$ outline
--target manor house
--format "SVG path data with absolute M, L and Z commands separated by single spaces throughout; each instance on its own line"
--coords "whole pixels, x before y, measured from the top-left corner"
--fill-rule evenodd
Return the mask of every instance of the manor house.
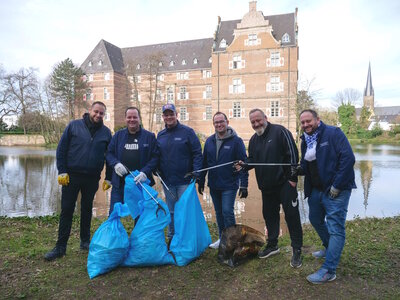
M 157 133 L 164 127 L 161 115 L 161 106 L 167 103 L 175 104 L 180 122 L 188 125 L 201 135 L 208 136 L 214 133 L 212 117 L 215 112 L 222 111 L 228 116 L 230 124 L 244 140 L 248 140 L 254 132 L 248 120 L 248 113 L 253 108 L 262 108 L 271 122 L 283 125 L 295 133 L 296 123 L 295 107 L 297 90 L 298 72 L 297 7 L 294 13 L 266 16 L 256 8 L 256 1 L 250 1 L 249 10 L 242 19 L 225 21 L 219 17 L 214 37 L 201 39 L 133 47 L 121 48 L 104 40 L 100 41 L 81 66 L 85 73 L 90 88 L 84 96 L 84 101 L 91 102 L 99 100 L 107 104 L 107 114 L 104 123 L 113 131 L 124 125 L 124 111 L 129 106 L 140 107 L 144 128 Z

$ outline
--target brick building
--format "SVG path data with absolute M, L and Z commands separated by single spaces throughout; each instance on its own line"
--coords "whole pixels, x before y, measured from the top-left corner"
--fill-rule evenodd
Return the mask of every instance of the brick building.
M 180 122 L 188 125 L 198 132 L 207 136 L 213 133 L 212 116 L 218 109 L 229 116 L 230 124 L 245 141 L 254 133 L 248 121 L 248 112 L 255 107 L 263 109 L 271 122 L 282 124 L 294 133 L 296 120 L 295 108 L 298 74 L 297 10 L 293 13 L 267 16 L 256 9 L 256 1 L 250 1 L 249 10 L 240 20 L 221 21 L 220 17 L 213 37 L 203 39 L 125 48 L 120 48 L 102 39 L 83 63 L 81 67 L 85 72 L 90 88 L 84 97 L 86 101 L 104 101 L 108 107 L 105 124 L 113 130 L 124 125 L 124 112 L 127 106 L 137 106 L 141 109 L 143 124 L 146 129 L 156 132 L 162 129 L 161 106 L 166 103 L 174 103 L 178 110 Z

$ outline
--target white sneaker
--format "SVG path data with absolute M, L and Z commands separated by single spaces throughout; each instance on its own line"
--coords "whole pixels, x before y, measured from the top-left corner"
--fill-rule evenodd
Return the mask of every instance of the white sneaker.
M 217 240 L 217 241 L 209 245 L 209 248 L 216 249 L 218 249 L 220 244 L 220 239 Z

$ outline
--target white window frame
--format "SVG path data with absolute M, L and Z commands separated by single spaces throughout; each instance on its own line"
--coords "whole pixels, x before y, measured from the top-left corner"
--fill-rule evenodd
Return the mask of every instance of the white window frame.
M 109 81 L 110 79 L 110 73 L 108 72 L 106 73 L 104 73 L 104 79 L 105 81 Z
M 88 80 L 88 82 L 92 82 L 94 79 L 94 75 L 92 74 L 88 74 L 88 78 L 87 76 Z
M 212 71 L 210 70 L 203 70 L 202 74 L 203 72 L 203 78 L 211 78 L 212 76 Z
M 182 121 L 188 121 L 189 119 L 189 113 L 187 112 L 187 108 L 185 107 L 180 107 L 180 112 L 179 116 L 180 115 L 179 119 Z
M 232 94 L 240 94 L 245 93 L 245 84 L 242 83 L 240 78 L 234 78 L 233 80 L 233 84 L 231 85 L 229 85 L 229 93 Z
M 102 60 L 99 60 L 98 62 L 98 66 L 102 66 L 103 63 Z
M 208 99 L 212 98 L 212 87 L 211 85 L 207 85 L 206 88 L 206 98 Z
M 186 86 L 182 86 L 179 88 L 178 99 L 179 100 L 185 100 L 189 99 L 189 95 L 187 91 L 187 87 Z
M 290 43 L 290 37 L 288 33 L 285 33 L 282 38 L 282 42 L 285 43 Z
M 224 39 L 222 39 L 220 43 L 219 48 L 226 48 L 227 46 L 226 40 Z
M 186 60 L 182 60 L 182 64 L 181 62 L 182 65 L 186 65 Z
M 280 103 L 280 101 L 278 100 L 271 100 L 270 103 L 270 117 L 279 117 Z
M 173 104 L 174 102 L 174 90 L 173 86 L 169 86 L 166 91 L 167 95 L 167 103 L 169 104 Z
M 232 117 L 235 118 L 241 118 L 241 103 L 239 102 L 234 102 L 232 108 L 233 106 L 232 111 Z
M 207 106 L 205 107 L 204 120 L 212 120 L 212 106 Z
M 103 90 L 103 99 L 105 100 L 109 100 L 110 98 L 110 91 L 109 93 L 108 88 L 104 87 Z
M 171 67 L 175 65 L 175 62 L 174 61 L 170 61 L 169 66 Z
M 249 33 L 251 34 L 248 34 L 248 39 L 245 39 L 244 43 L 246 47 L 247 46 L 253 46 L 261 44 L 261 40 L 262 39 L 258 38 L 257 34 L 253 33 Z
M 110 113 L 108 112 L 106 112 L 104 117 L 104 121 L 110 121 Z
M 156 110 L 155 114 L 156 116 L 155 118 L 156 124 L 161 124 L 162 122 L 162 109 L 161 107 L 157 107 Z
M 185 80 L 189 79 L 189 72 L 178 72 L 177 75 L 177 80 Z
M 193 64 L 198 64 L 198 59 L 196 58 L 193 59 Z

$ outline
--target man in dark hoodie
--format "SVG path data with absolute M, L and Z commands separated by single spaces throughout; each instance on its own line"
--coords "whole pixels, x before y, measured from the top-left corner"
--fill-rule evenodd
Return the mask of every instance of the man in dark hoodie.
M 48 262 L 66 255 L 66 249 L 71 229 L 73 215 L 77 198 L 79 192 L 81 193 L 80 246 L 81 250 L 88 250 L 90 241 L 90 231 L 92 212 L 93 199 L 95 194 L 98 189 L 98 185 L 101 173 L 104 167 L 106 150 L 112 136 L 110 131 L 103 123 L 106 107 L 104 103 L 97 101 L 92 104 L 89 113 L 84 114 L 82 119 L 71 121 L 64 131 L 57 148 L 56 156 L 58 172 L 58 182 L 62 186 L 61 211 L 58 234 L 58 239 L 55 247 L 44 256 Z M 106 179 L 103 183 L 103 190 L 110 188 L 110 182 L 112 169 L 107 166 L 106 175 Z
M 219 239 L 209 247 L 218 249 L 222 232 L 226 228 L 235 225 L 234 204 L 238 188 L 240 198 L 246 198 L 248 194 L 247 188 L 248 184 L 248 171 L 243 171 L 237 174 L 232 168 L 232 164 L 228 164 L 223 166 L 208 170 L 208 183 L 215 210 L 219 233 Z M 203 152 L 203 168 L 211 167 L 239 160 L 246 161 L 246 152 L 244 144 L 241 138 L 237 136 L 236 132 L 229 126 L 229 122 L 225 114 L 221 112 L 216 112 L 213 118 L 213 122 L 215 129 L 215 134 L 209 137 L 206 141 Z M 200 178 L 198 189 L 199 193 L 203 195 L 206 172 L 202 172 Z
M 300 220 L 299 209 L 296 186 L 297 182 L 297 166 L 299 158 L 297 148 L 291 133 L 284 127 L 280 125 L 268 122 L 267 117 L 261 109 L 252 109 L 249 114 L 250 123 L 255 132 L 249 141 L 248 152 L 249 153 L 248 162 L 258 164 L 277 164 L 275 165 L 256 165 L 255 169 L 258 186 L 262 193 L 262 210 L 268 233 L 268 241 L 258 254 L 259 258 L 266 258 L 275 254 L 279 253 L 278 241 L 280 222 L 280 205 L 282 205 L 285 214 L 285 218 L 290 235 L 293 252 L 290 265 L 295 268 L 302 266 L 301 251 L 303 239 L 302 228 Z M 250 169 L 255 166 L 249 166 L 240 162 L 236 167 L 240 170 L 240 165 L 246 169 Z

